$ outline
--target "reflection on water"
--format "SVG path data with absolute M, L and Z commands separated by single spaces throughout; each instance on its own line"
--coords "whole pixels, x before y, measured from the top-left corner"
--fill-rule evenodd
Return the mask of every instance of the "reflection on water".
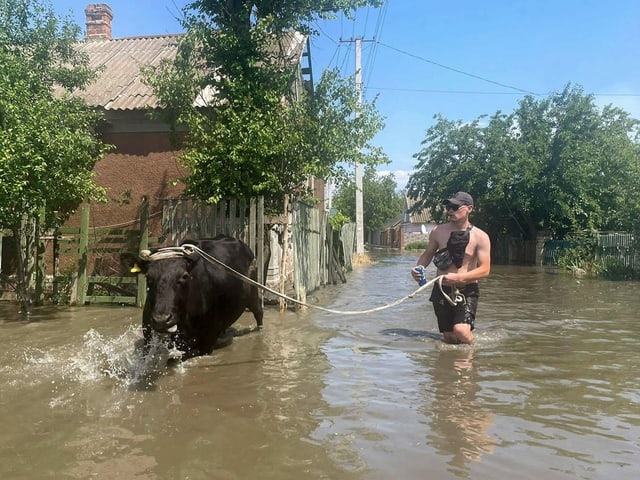
M 36 309 L 29 323 L 14 319 L 15 308 L 0 303 L 0 329 L 3 339 L 0 361 L 0 479 L 56 478 L 199 479 L 268 479 L 333 478 L 358 480 L 480 478 L 632 478 L 640 469 L 640 389 L 637 372 L 637 346 L 640 341 L 638 283 L 576 279 L 550 270 L 498 266 L 482 284 L 474 347 L 443 345 L 426 292 L 395 307 L 362 316 L 346 316 L 313 311 L 280 313 L 267 309 L 264 331 L 236 339 L 232 346 L 170 368 L 164 366 L 171 353 L 158 344 L 152 360 L 142 359 L 135 347 L 140 338 L 140 310 L 129 308 L 84 307 Z M 327 287 L 313 294 L 313 301 L 332 309 L 363 310 L 393 302 L 416 289 L 409 274 L 415 255 L 381 255 L 375 263 L 351 273 L 347 284 Z M 240 321 L 252 325 L 250 314 Z
M 493 414 L 482 407 L 478 397 L 479 390 L 478 375 L 473 363 L 474 348 L 461 346 L 456 348 L 442 349 L 436 359 L 433 368 L 433 376 L 429 383 L 425 384 L 425 398 L 430 398 L 430 402 L 424 406 L 423 414 L 430 419 L 430 431 L 427 435 L 428 443 L 433 444 L 439 454 L 449 458 L 449 464 L 458 476 L 464 476 L 467 464 L 471 461 L 479 461 L 483 454 L 493 452 L 497 441 L 487 432 L 493 424 Z

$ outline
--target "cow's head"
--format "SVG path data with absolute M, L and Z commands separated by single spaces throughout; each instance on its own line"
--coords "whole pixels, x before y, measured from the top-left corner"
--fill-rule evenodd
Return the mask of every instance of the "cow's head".
M 159 333 L 171 333 L 176 331 L 179 322 L 186 317 L 189 289 L 192 282 L 192 270 L 199 257 L 198 253 L 175 253 L 175 255 L 161 255 L 162 250 L 154 253 L 148 252 L 142 252 L 140 256 L 135 258 L 128 256 L 128 261 L 123 254 L 123 262 L 128 265 L 131 271 L 145 274 L 147 282 L 147 297 L 144 309 L 143 323 L 150 326 Z

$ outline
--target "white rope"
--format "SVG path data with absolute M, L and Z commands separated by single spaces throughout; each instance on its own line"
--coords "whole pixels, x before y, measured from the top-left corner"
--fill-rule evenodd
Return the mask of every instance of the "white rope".
M 181 246 L 179 247 L 168 247 L 162 248 L 153 253 L 148 250 L 144 250 L 140 252 L 141 258 L 152 261 L 189 256 L 189 252 Z
M 443 296 L 451 306 L 455 306 L 459 303 L 463 301 L 463 297 L 460 291 L 456 287 L 453 291 L 454 296 L 453 300 L 444 290 L 443 287 L 442 282 L 444 278 L 444 274 L 434 278 L 438 283 L 439 288 Z
M 186 244 L 178 247 L 168 247 L 160 249 L 151 255 L 146 255 L 151 261 L 189 256 L 194 252 L 198 253 L 206 260 L 220 266 L 242 280 L 264 290 L 284 299 L 305 307 L 309 307 L 329 313 L 345 315 L 356 315 L 370 313 L 379 311 L 396 306 L 413 297 L 438 281 L 442 291 L 442 283 L 443 275 L 434 278 L 418 288 L 412 293 L 401 298 L 392 303 L 366 310 L 338 310 L 326 308 L 310 304 L 297 300 L 261 284 L 235 270 L 196 246 L 190 244 Z M 450 303 L 455 306 L 455 301 L 442 292 Z

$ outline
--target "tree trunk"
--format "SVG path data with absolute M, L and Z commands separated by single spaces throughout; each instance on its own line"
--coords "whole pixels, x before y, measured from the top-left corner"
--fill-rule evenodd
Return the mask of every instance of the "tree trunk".
M 30 317 L 33 303 L 33 296 L 35 292 L 33 275 L 35 272 L 33 267 L 35 254 L 33 256 L 32 247 L 35 243 L 34 222 L 24 215 L 20 226 L 13 227 L 13 236 L 16 248 L 17 271 L 16 272 L 16 293 L 20 308 L 20 312 L 26 317 Z

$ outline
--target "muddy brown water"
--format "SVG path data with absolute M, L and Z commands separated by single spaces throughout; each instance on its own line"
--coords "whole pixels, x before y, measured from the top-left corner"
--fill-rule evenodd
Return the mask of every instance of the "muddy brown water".
M 639 283 L 580 279 L 535 267 L 495 267 L 490 278 L 483 281 L 474 347 L 445 346 L 440 340 L 426 293 L 376 314 L 346 316 L 314 311 L 281 313 L 267 308 L 264 331 L 236 339 L 232 346 L 168 369 L 162 366 L 170 353 L 158 346 L 154 359 L 143 362 L 133 346 L 140 337 L 141 310 L 129 307 L 38 308 L 29 322 L 16 319 L 13 305 L 0 304 L 0 478 L 6 480 L 35 479 L 333 479 L 358 480 L 470 478 L 593 479 L 636 478 L 640 472 Z M 393 302 L 416 289 L 407 272 L 415 260 L 414 254 L 378 255 L 375 263 L 350 272 L 347 284 L 327 287 L 313 294 L 309 301 L 338 310 L 361 310 Z M 139 388 L 142 371 L 145 375 L 146 388 Z M 239 323 L 252 325 L 249 313 Z

